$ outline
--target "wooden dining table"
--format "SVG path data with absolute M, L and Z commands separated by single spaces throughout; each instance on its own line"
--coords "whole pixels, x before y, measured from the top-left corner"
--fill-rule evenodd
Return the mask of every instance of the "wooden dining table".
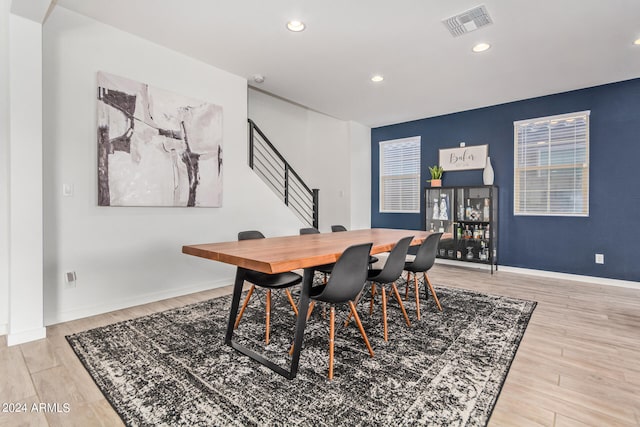
M 289 379 L 296 377 L 303 340 L 309 302 L 309 295 L 313 280 L 314 271 L 313 267 L 336 262 L 348 246 L 364 243 L 372 243 L 371 255 L 390 251 L 401 238 L 414 235 L 412 245 L 420 245 L 431 232 L 416 230 L 390 229 L 374 228 L 341 232 L 275 237 L 259 239 L 188 245 L 183 246 L 182 253 L 238 266 L 236 274 L 225 339 L 225 343 L 245 355 L 255 360 Z M 294 348 L 289 369 L 285 369 L 271 361 L 262 354 L 244 346 L 233 340 L 234 326 L 247 270 L 253 270 L 271 274 L 286 272 L 300 269 L 304 270 L 294 337 Z

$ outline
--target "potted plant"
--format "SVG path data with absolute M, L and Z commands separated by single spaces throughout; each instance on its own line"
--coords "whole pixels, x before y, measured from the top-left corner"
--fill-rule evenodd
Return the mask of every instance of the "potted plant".
M 441 178 L 442 180 L 443 171 L 444 173 L 442 166 L 436 165 L 432 166 L 429 166 L 429 170 L 431 175 L 431 180 L 427 180 L 431 182 L 431 187 L 441 187 L 442 183 Z

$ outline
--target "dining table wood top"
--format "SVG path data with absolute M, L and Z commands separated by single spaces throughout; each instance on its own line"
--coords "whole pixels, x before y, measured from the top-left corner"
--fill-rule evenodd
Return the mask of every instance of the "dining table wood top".
M 301 235 L 276 237 L 238 241 L 189 245 L 185 245 L 182 249 L 183 253 L 229 264 L 248 269 L 272 274 L 337 262 L 337 260 L 348 246 L 364 243 L 373 243 L 371 254 L 375 254 L 390 251 L 401 238 L 414 235 L 411 245 L 420 245 L 432 232 L 414 230 L 373 228 L 369 229 Z

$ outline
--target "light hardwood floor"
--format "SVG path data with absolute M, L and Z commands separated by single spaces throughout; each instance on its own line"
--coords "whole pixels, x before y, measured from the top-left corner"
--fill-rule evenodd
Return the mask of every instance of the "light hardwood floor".
M 429 274 L 434 284 L 475 290 L 537 301 L 538 305 L 532 317 L 490 421 L 489 426 L 640 426 L 640 290 L 588 284 L 502 272 L 491 275 L 487 272 L 452 266 L 436 265 Z M 0 337 L 0 404 L 27 404 L 27 413 L 0 413 L 0 426 L 118 426 L 123 424 L 93 382 L 66 342 L 65 335 L 226 294 L 231 291 L 230 286 L 47 327 L 47 339 L 7 348 L 5 337 Z M 31 412 L 32 403 L 59 404 L 58 411 Z M 64 412 L 64 403 L 69 404 L 69 412 Z

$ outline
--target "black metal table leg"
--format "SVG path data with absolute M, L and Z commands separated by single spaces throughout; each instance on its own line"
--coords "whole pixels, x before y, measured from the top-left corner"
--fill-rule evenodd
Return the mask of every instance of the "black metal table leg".
M 231 307 L 230 310 L 228 325 L 225 337 L 225 344 L 230 345 L 232 339 L 236 318 L 238 313 L 239 303 L 243 288 L 245 276 L 246 276 L 246 270 L 242 268 L 237 268 Z
M 233 334 L 235 322 L 238 313 L 239 303 L 242 292 L 246 270 L 238 268 L 236 276 L 228 325 L 225 338 L 225 343 L 241 353 L 251 358 L 279 374 L 284 376 L 289 379 L 294 379 L 297 373 L 299 360 L 303 339 L 309 302 L 309 295 L 313 279 L 314 269 L 305 269 L 303 279 L 302 286 L 298 308 L 298 314 L 294 339 L 294 349 L 290 369 L 287 370 L 274 363 L 262 355 L 252 350 L 241 345 L 233 340 Z
M 292 379 L 296 376 L 298 368 L 300 354 L 302 347 L 304 335 L 304 331 L 306 326 L 307 315 L 309 304 L 309 296 L 314 276 L 314 268 L 308 268 L 304 270 L 300 298 L 298 306 L 298 315 L 296 323 L 296 329 L 294 339 L 294 350 L 292 356 L 291 366 L 289 375 L 289 379 Z

